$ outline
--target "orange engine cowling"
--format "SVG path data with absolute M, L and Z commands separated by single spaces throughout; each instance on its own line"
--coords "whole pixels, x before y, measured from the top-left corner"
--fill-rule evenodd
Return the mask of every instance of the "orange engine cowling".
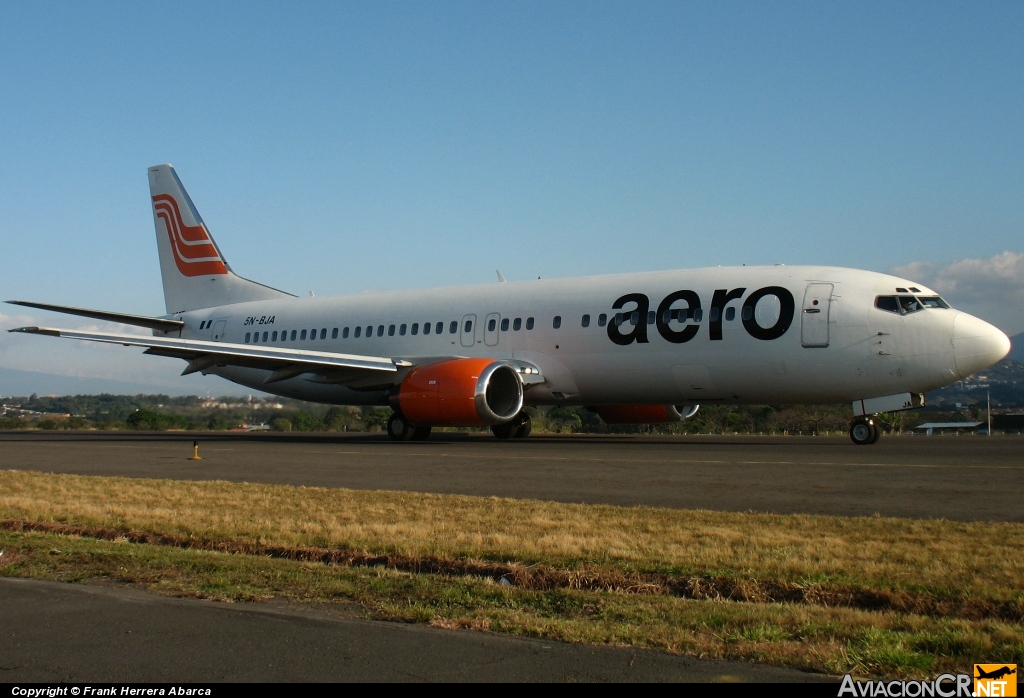
M 491 426 L 509 421 L 519 413 L 523 405 L 523 385 L 515 368 L 506 362 L 487 358 L 466 358 L 450 360 L 415 368 L 406 376 L 399 388 L 396 407 L 408 420 L 410 424 L 418 426 Z
M 679 422 L 691 418 L 697 411 L 700 405 L 602 405 L 588 408 L 599 415 L 603 421 L 609 424 L 649 424 Z

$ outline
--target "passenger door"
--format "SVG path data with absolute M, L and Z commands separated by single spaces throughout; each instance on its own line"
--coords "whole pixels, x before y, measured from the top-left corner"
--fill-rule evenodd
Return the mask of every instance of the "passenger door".
M 803 302 L 801 317 L 801 337 L 803 346 L 809 348 L 824 348 L 829 346 L 829 328 L 831 297 L 834 285 L 829 283 L 812 283 L 807 286 Z
M 224 340 L 226 325 L 226 319 L 219 319 L 214 322 L 210 340 L 220 342 Z

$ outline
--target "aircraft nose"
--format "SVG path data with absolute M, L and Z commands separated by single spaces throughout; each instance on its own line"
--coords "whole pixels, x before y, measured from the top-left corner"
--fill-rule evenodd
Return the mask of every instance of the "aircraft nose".
M 954 320 L 953 331 L 953 341 L 955 364 L 960 377 L 964 378 L 1001 360 L 1009 353 L 1011 346 L 1010 340 L 1004 332 L 984 321 L 966 313 L 959 313 Z

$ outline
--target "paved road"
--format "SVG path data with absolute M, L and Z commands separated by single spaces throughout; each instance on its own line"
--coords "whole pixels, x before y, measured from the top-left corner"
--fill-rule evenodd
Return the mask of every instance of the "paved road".
M 166 598 L 130 589 L 0 578 L 0 682 L 76 682 L 368 681 L 819 681 L 835 679 L 789 669 L 744 663 L 690 659 L 651 651 L 586 646 L 494 635 L 481 632 L 439 630 L 428 626 L 367 621 L 344 616 L 343 612 L 289 605 L 233 604 Z
M 1024 521 L 1020 493 L 1024 488 L 1024 439 L 1016 437 L 909 436 L 883 439 L 875 446 L 857 447 L 844 437 L 753 437 L 535 436 L 521 442 L 503 442 L 484 435 L 436 435 L 424 443 L 394 443 L 379 435 L 199 434 L 204 461 L 188 461 L 193 435 L 60 432 L 0 432 L 0 467 L 70 473 L 182 479 L 215 479 L 314 486 L 397 490 L 628 505 L 846 515 L 884 515 L 961 520 Z

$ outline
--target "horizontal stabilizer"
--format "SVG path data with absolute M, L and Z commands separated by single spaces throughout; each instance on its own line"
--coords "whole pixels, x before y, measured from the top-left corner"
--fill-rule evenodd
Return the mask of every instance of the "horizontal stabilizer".
M 183 321 L 170 319 L 142 316 L 72 307 L 17 300 L 10 300 L 6 303 L 27 307 L 91 318 L 106 321 L 143 327 L 165 332 L 178 331 L 185 325 Z

